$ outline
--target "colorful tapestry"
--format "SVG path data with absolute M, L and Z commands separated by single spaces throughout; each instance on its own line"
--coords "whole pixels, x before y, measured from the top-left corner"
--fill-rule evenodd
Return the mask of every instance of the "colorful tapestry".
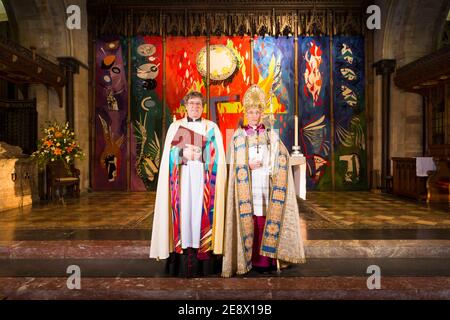
M 364 79 L 364 41 L 362 37 L 347 37 L 341 36 L 333 38 L 333 73 L 334 111 L 335 175 L 335 180 L 336 190 L 363 190 L 368 188 L 367 173 L 366 123 L 365 114 Z
M 272 111 L 275 115 L 274 129 L 278 132 L 287 149 L 291 150 L 294 143 L 294 127 L 295 105 L 295 72 L 294 65 L 295 61 L 294 48 L 294 38 L 278 37 L 280 38 L 268 37 L 257 37 L 254 42 L 253 57 L 253 62 L 257 71 L 254 75 L 256 83 L 264 89 L 268 98 L 271 97 Z M 266 109 L 266 114 L 271 112 L 270 107 Z
M 329 37 L 299 37 L 299 48 L 298 52 L 299 70 L 299 130 L 300 137 L 299 142 L 302 152 L 305 156 L 307 161 L 307 186 L 308 190 L 320 190 L 331 189 L 331 166 L 330 117 L 329 76 L 330 72 L 329 47 Z
M 131 191 L 135 191 L 156 190 L 158 173 L 161 156 L 163 111 L 162 106 L 163 82 L 163 58 L 162 37 L 137 36 L 132 38 L 131 59 L 131 101 L 130 114 L 132 126 L 131 135 Z
M 251 84 L 251 38 L 247 36 L 241 37 L 227 37 L 211 37 L 210 42 L 210 119 L 218 124 L 222 134 L 224 143 L 225 150 L 243 115 L 243 108 L 241 103 L 243 95 L 247 89 Z M 202 74 L 206 77 L 206 51 L 202 51 L 197 62 Z
M 197 62 L 199 52 L 206 47 L 206 37 L 167 37 L 166 42 L 166 103 L 169 110 L 167 116 L 170 120 L 174 114 L 178 119 L 184 117 L 185 113 L 185 109 L 181 105 L 183 97 L 191 90 L 195 90 L 201 92 L 206 98 L 206 77 L 199 72 Z M 204 116 L 206 116 L 206 107 L 204 111 Z
M 95 128 L 94 173 L 93 186 L 95 190 L 126 190 L 127 170 L 126 166 L 127 162 L 127 125 L 128 103 L 127 60 L 127 40 L 123 38 L 115 37 L 113 38 L 98 39 L 96 42 L 96 81 Z
M 162 37 L 135 36 L 129 39 L 118 37 L 103 38 L 96 41 L 96 61 L 94 173 L 92 183 L 95 190 L 126 190 L 128 185 L 132 191 L 156 190 L 159 164 L 165 132 L 175 116 L 179 119 L 185 116 L 185 110 L 181 103 L 186 93 L 192 90 L 201 91 L 205 97 L 210 93 L 209 110 L 205 107 L 203 116 L 217 123 L 222 133 L 225 149 L 229 145 L 231 137 L 243 117 L 242 96 L 250 85 L 257 84 L 263 88 L 270 102 L 265 111 L 266 116 L 273 111 L 275 115 L 274 126 L 290 152 L 294 139 L 295 92 L 294 43 L 293 37 L 253 37 L 253 51 L 251 37 L 211 37 L 207 53 L 207 37 L 167 37 L 165 57 L 163 53 Z M 307 160 L 307 190 L 331 190 L 334 182 L 336 190 L 362 190 L 368 187 L 364 82 L 364 38 L 338 36 L 333 38 L 330 58 L 330 37 L 298 37 L 298 51 L 299 145 Z M 128 90 L 128 62 L 130 66 L 131 91 Z M 210 87 L 206 87 L 207 71 L 209 67 Z M 334 139 L 334 158 L 331 153 L 331 139 Z M 331 98 L 333 107 L 333 119 L 330 119 Z M 334 87 L 330 88 L 331 71 Z M 334 124 L 334 132 L 331 132 L 331 120 Z M 127 56 L 129 43 L 131 55 Z M 332 177 L 332 161 L 335 169 Z M 127 121 L 129 115 L 130 121 L 128 128 Z

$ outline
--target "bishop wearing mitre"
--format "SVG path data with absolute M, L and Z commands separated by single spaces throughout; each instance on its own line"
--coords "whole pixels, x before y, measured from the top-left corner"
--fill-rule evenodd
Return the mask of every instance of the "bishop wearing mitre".
M 230 277 L 236 274 L 244 274 L 253 269 L 258 272 L 269 274 L 276 269 L 281 270 L 282 265 L 287 266 L 291 263 L 305 263 L 305 256 L 303 239 L 292 171 L 289 163 L 290 156 L 284 144 L 277 133 L 263 123 L 263 114 L 267 104 L 266 96 L 264 90 L 257 85 L 251 85 L 244 95 L 242 103 L 245 110 L 246 125 L 240 126 L 235 132 L 230 143 L 228 189 L 227 193 L 224 247 L 222 277 Z

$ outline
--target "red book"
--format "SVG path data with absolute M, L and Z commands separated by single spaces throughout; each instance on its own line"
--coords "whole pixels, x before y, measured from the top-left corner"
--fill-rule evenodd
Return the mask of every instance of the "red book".
M 206 137 L 203 135 L 183 126 L 180 126 L 171 142 L 171 145 L 179 148 L 184 149 L 188 145 L 193 145 L 200 148 L 203 151 L 206 144 Z M 185 164 L 185 160 L 183 157 L 183 164 Z

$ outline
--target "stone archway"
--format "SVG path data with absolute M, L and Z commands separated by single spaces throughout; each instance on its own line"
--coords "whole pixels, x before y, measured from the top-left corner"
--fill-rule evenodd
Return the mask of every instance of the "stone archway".
M 444 0 L 413 0 L 409 1 L 385 1 L 390 4 L 384 30 L 384 42 L 382 48 L 382 53 L 384 58 L 395 58 L 397 61 L 397 66 L 400 67 L 436 50 L 442 30 L 444 27 L 450 5 L 448 1 Z

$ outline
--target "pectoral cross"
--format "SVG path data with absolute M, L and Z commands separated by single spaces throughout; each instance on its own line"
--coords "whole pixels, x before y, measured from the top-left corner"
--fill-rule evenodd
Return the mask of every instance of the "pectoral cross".
M 256 144 L 257 154 L 259 154 L 259 133 L 257 130 L 256 141 L 256 143 L 257 145 Z

